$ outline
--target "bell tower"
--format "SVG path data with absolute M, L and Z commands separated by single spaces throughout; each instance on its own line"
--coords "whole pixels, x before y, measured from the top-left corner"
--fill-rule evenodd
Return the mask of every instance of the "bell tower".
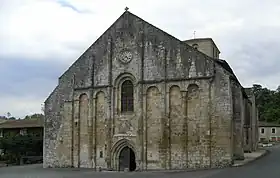
M 212 58 L 217 59 L 219 59 L 220 50 L 218 48 L 215 43 L 212 39 L 213 38 L 193 38 L 195 39 L 185 40 L 184 42 L 189 45 L 201 52 L 207 55 Z

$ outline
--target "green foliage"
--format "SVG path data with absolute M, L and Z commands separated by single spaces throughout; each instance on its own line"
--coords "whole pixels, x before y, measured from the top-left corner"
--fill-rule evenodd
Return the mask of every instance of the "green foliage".
M 11 120 L 16 120 L 16 118 L 12 116 L 13 117 L 9 116 L 11 117 L 1 116 L 0 115 L 0 119 Z
M 44 118 L 44 115 L 42 114 L 38 114 L 34 113 L 36 114 L 24 116 L 26 117 L 23 119 L 33 119 Z
M 253 93 L 255 94 L 256 98 L 256 102 L 259 112 L 259 119 L 260 121 L 264 121 L 276 123 L 280 123 L 280 86 L 274 91 L 275 90 L 270 90 L 266 88 L 264 88 L 260 85 L 254 84 L 252 90 L 253 88 Z
M 36 113 L 34 114 L 25 116 L 23 119 L 38 119 L 38 118 L 42 119 L 45 117 L 43 116 L 45 115 Z M 14 115 L 13 117 L 9 111 L 7 114 L 7 116 L 0 116 L 0 119 L 12 120 L 16 120 L 17 118 L 14 117 Z M 19 117 L 18 119 L 20 119 Z
M 13 136 L 10 136 L 4 137 L 0 139 L 0 147 L 4 152 L 4 158 L 1 159 L 7 160 L 11 163 L 19 163 L 20 158 L 23 156 L 35 156 L 42 155 L 43 142 L 43 138 L 30 135 L 17 135 Z

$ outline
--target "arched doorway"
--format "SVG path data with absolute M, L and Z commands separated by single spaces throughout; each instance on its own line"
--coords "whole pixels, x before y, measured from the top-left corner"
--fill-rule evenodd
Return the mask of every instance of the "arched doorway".
M 135 154 L 133 150 L 127 146 L 125 147 L 120 151 L 119 160 L 119 169 L 120 171 L 124 171 L 124 169 L 128 168 L 129 171 L 134 171 L 136 169 L 136 165 Z

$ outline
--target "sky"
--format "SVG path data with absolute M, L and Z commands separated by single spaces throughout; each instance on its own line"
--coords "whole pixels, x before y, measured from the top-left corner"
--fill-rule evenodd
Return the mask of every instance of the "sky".
M 253 84 L 260 84 L 274 90 L 280 83 L 280 65 L 279 61 L 280 51 L 280 0 L 234 0 L 229 1 L 221 0 L 140 0 L 30 0 L 0 0 L 0 115 L 6 115 L 9 111 L 13 117 L 23 117 L 30 114 L 42 112 L 42 104 L 58 83 L 58 78 L 95 40 L 124 12 L 125 6 L 129 7 L 129 11 L 140 17 L 181 40 L 192 39 L 194 30 L 197 38 L 212 37 L 221 52 L 220 57 L 228 62 L 244 87 L 249 87 Z

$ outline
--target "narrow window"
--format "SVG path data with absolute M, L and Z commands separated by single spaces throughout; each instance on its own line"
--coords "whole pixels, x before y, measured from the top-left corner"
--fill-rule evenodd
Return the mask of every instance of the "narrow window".
M 122 84 L 121 89 L 121 112 L 127 112 L 132 111 L 134 110 L 133 95 L 133 83 L 129 80 L 127 80 Z
M 274 133 L 275 133 L 275 128 L 272 128 L 271 132 Z
M 100 151 L 100 158 L 103 158 L 103 153 L 104 152 Z
M 264 128 L 262 128 L 261 131 L 262 134 L 264 134 Z

